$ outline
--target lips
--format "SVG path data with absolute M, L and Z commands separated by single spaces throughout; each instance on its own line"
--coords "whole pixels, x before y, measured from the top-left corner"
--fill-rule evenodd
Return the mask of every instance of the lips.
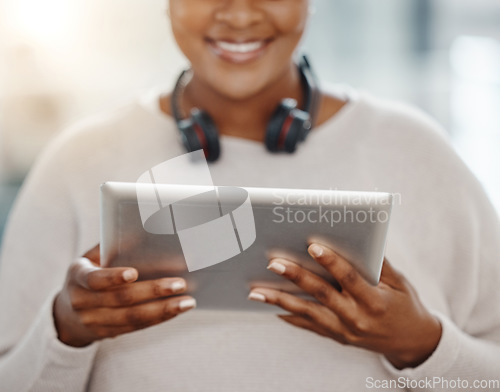
M 270 39 L 260 40 L 249 40 L 242 42 L 227 40 L 223 40 L 207 39 L 210 48 L 215 55 L 224 60 L 232 63 L 239 64 L 251 62 L 258 59 L 263 55 L 271 41 Z

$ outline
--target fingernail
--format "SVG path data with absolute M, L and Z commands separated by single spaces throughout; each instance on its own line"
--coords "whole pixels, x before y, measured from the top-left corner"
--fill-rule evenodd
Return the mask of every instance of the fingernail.
M 248 299 L 251 300 L 265 303 L 266 302 L 266 298 L 263 294 L 254 292 L 250 292 Z
M 276 261 L 274 261 L 266 268 L 280 275 L 282 275 L 285 273 L 286 269 L 285 265 L 282 264 Z
M 309 253 L 314 257 L 321 257 L 323 254 L 323 248 L 320 246 L 316 244 L 312 244 L 309 248 Z
M 136 276 L 136 274 L 134 270 L 125 270 L 122 275 L 124 280 L 127 282 L 129 282 L 135 280 Z
M 173 292 L 178 292 L 184 290 L 186 286 L 184 281 L 174 281 L 171 285 L 170 287 Z
M 193 298 L 189 299 L 187 299 L 180 301 L 179 305 L 179 309 L 182 310 L 186 310 L 191 309 L 196 307 L 196 300 Z

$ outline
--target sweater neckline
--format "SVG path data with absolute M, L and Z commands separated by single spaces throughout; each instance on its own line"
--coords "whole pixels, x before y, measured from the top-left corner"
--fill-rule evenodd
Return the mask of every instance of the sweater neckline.
M 323 89 L 333 95 L 341 96 L 346 98 L 346 102 L 340 110 L 320 125 L 315 127 L 307 138 L 315 138 L 324 132 L 332 132 L 332 130 L 339 127 L 345 120 L 349 118 L 362 101 L 362 94 L 348 85 L 327 85 Z M 161 121 L 168 123 L 169 126 L 175 126 L 175 119 L 170 115 L 162 111 L 160 105 L 160 97 L 164 92 L 166 88 L 156 87 L 139 96 L 139 105 L 145 110 Z M 221 135 L 221 141 L 226 141 L 235 142 L 239 144 L 254 145 L 261 147 L 262 143 L 254 140 L 228 135 Z

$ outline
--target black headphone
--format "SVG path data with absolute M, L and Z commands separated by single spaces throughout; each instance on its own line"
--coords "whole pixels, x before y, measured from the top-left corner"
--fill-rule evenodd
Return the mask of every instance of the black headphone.
M 314 124 L 318 106 L 319 94 L 316 78 L 306 57 L 302 56 L 297 66 L 299 70 L 304 98 L 304 110 L 297 108 L 297 101 L 291 98 L 283 99 L 271 117 L 266 129 L 265 145 L 270 152 L 278 152 L 285 151 L 289 153 L 295 152 L 298 142 L 304 141 Z M 179 105 L 179 100 L 186 83 L 185 78 L 190 70 L 186 70 L 181 73 L 176 83 L 171 99 L 172 111 L 181 136 L 182 142 L 188 152 L 203 149 L 207 161 L 214 162 L 220 157 L 220 147 L 218 131 L 214 122 L 207 113 L 197 108 L 192 108 L 189 117 L 183 119 Z

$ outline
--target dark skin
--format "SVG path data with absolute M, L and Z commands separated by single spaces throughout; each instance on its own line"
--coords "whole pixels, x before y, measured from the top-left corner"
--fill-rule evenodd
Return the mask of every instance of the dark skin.
M 191 309 L 196 305 L 193 298 L 182 294 L 186 291 L 186 282 L 180 278 L 167 278 L 141 282 L 137 282 L 138 276 L 137 270 L 130 268 L 100 268 L 99 247 L 96 246 L 70 266 L 64 286 L 54 302 L 53 313 L 59 340 L 72 347 L 84 347 L 95 341 L 146 328 L 169 320 Z
M 295 98 L 301 107 L 303 98 L 297 70 L 292 57 L 307 24 L 309 0 L 171 0 L 169 10 L 175 39 L 192 66 L 193 76 L 182 97 L 181 105 L 184 113 L 195 107 L 206 110 L 215 121 L 220 133 L 262 142 L 269 117 L 282 99 L 288 97 Z M 321 278 L 289 260 L 270 260 L 270 270 L 293 282 L 317 301 L 308 301 L 287 293 L 266 288 L 254 288 L 248 298 L 282 307 L 288 314 L 281 317 L 284 321 L 341 343 L 364 348 L 384 355 L 395 367 L 402 368 L 418 366 L 432 354 L 441 338 L 441 326 L 437 319 L 425 308 L 411 284 L 385 260 L 380 283 L 376 286 L 369 285 L 347 261 L 330 249 L 322 247 L 320 255 L 316 254 L 312 243 L 309 249 L 312 258 L 326 269 L 341 284 L 341 292 Z M 100 268 L 97 247 L 73 264 L 69 270 L 66 282 L 54 304 L 54 317 L 60 340 L 72 346 L 84 346 L 101 339 L 115 336 L 164 322 L 193 307 L 193 298 L 180 295 L 185 292 L 185 283 L 182 279 L 170 278 L 137 283 L 137 271 L 131 268 Z M 346 103 L 336 97 L 322 94 L 316 126 L 320 125 L 336 114 Z M 161 110 L 170 115 L 170 95 L 166 94 L 160 100 Z M 175 289 L 174 281 L 184 284 Z
M 306 329 L 343 344 L 356 346 L 383 354 L 398 369 L 417 366 L 427 359 L 439 342 L 441 334 L 440 324 L 427 310 L 420 301 L 414 287 L 388 261 L 384 260 L 380 281 L 377 286 L 370 285 L 352 266 L 348 261 L 327 247 L 317 244 L 310 244 L 309 249 L 310 256 L 328 271 L 341 287 L 340 291 L 322 278 L 301 267 L 292 261 L 283 259 L 271 259 L 267 268 L 293 282 L 304 291 L 312 295 L 317 301 L 308 301 L 290 294 L 266 288 L 254 288 L 248 297 L 253 300 L 279 306 L 291 314 L 280 317 L 285 321 L 297 327 Z

